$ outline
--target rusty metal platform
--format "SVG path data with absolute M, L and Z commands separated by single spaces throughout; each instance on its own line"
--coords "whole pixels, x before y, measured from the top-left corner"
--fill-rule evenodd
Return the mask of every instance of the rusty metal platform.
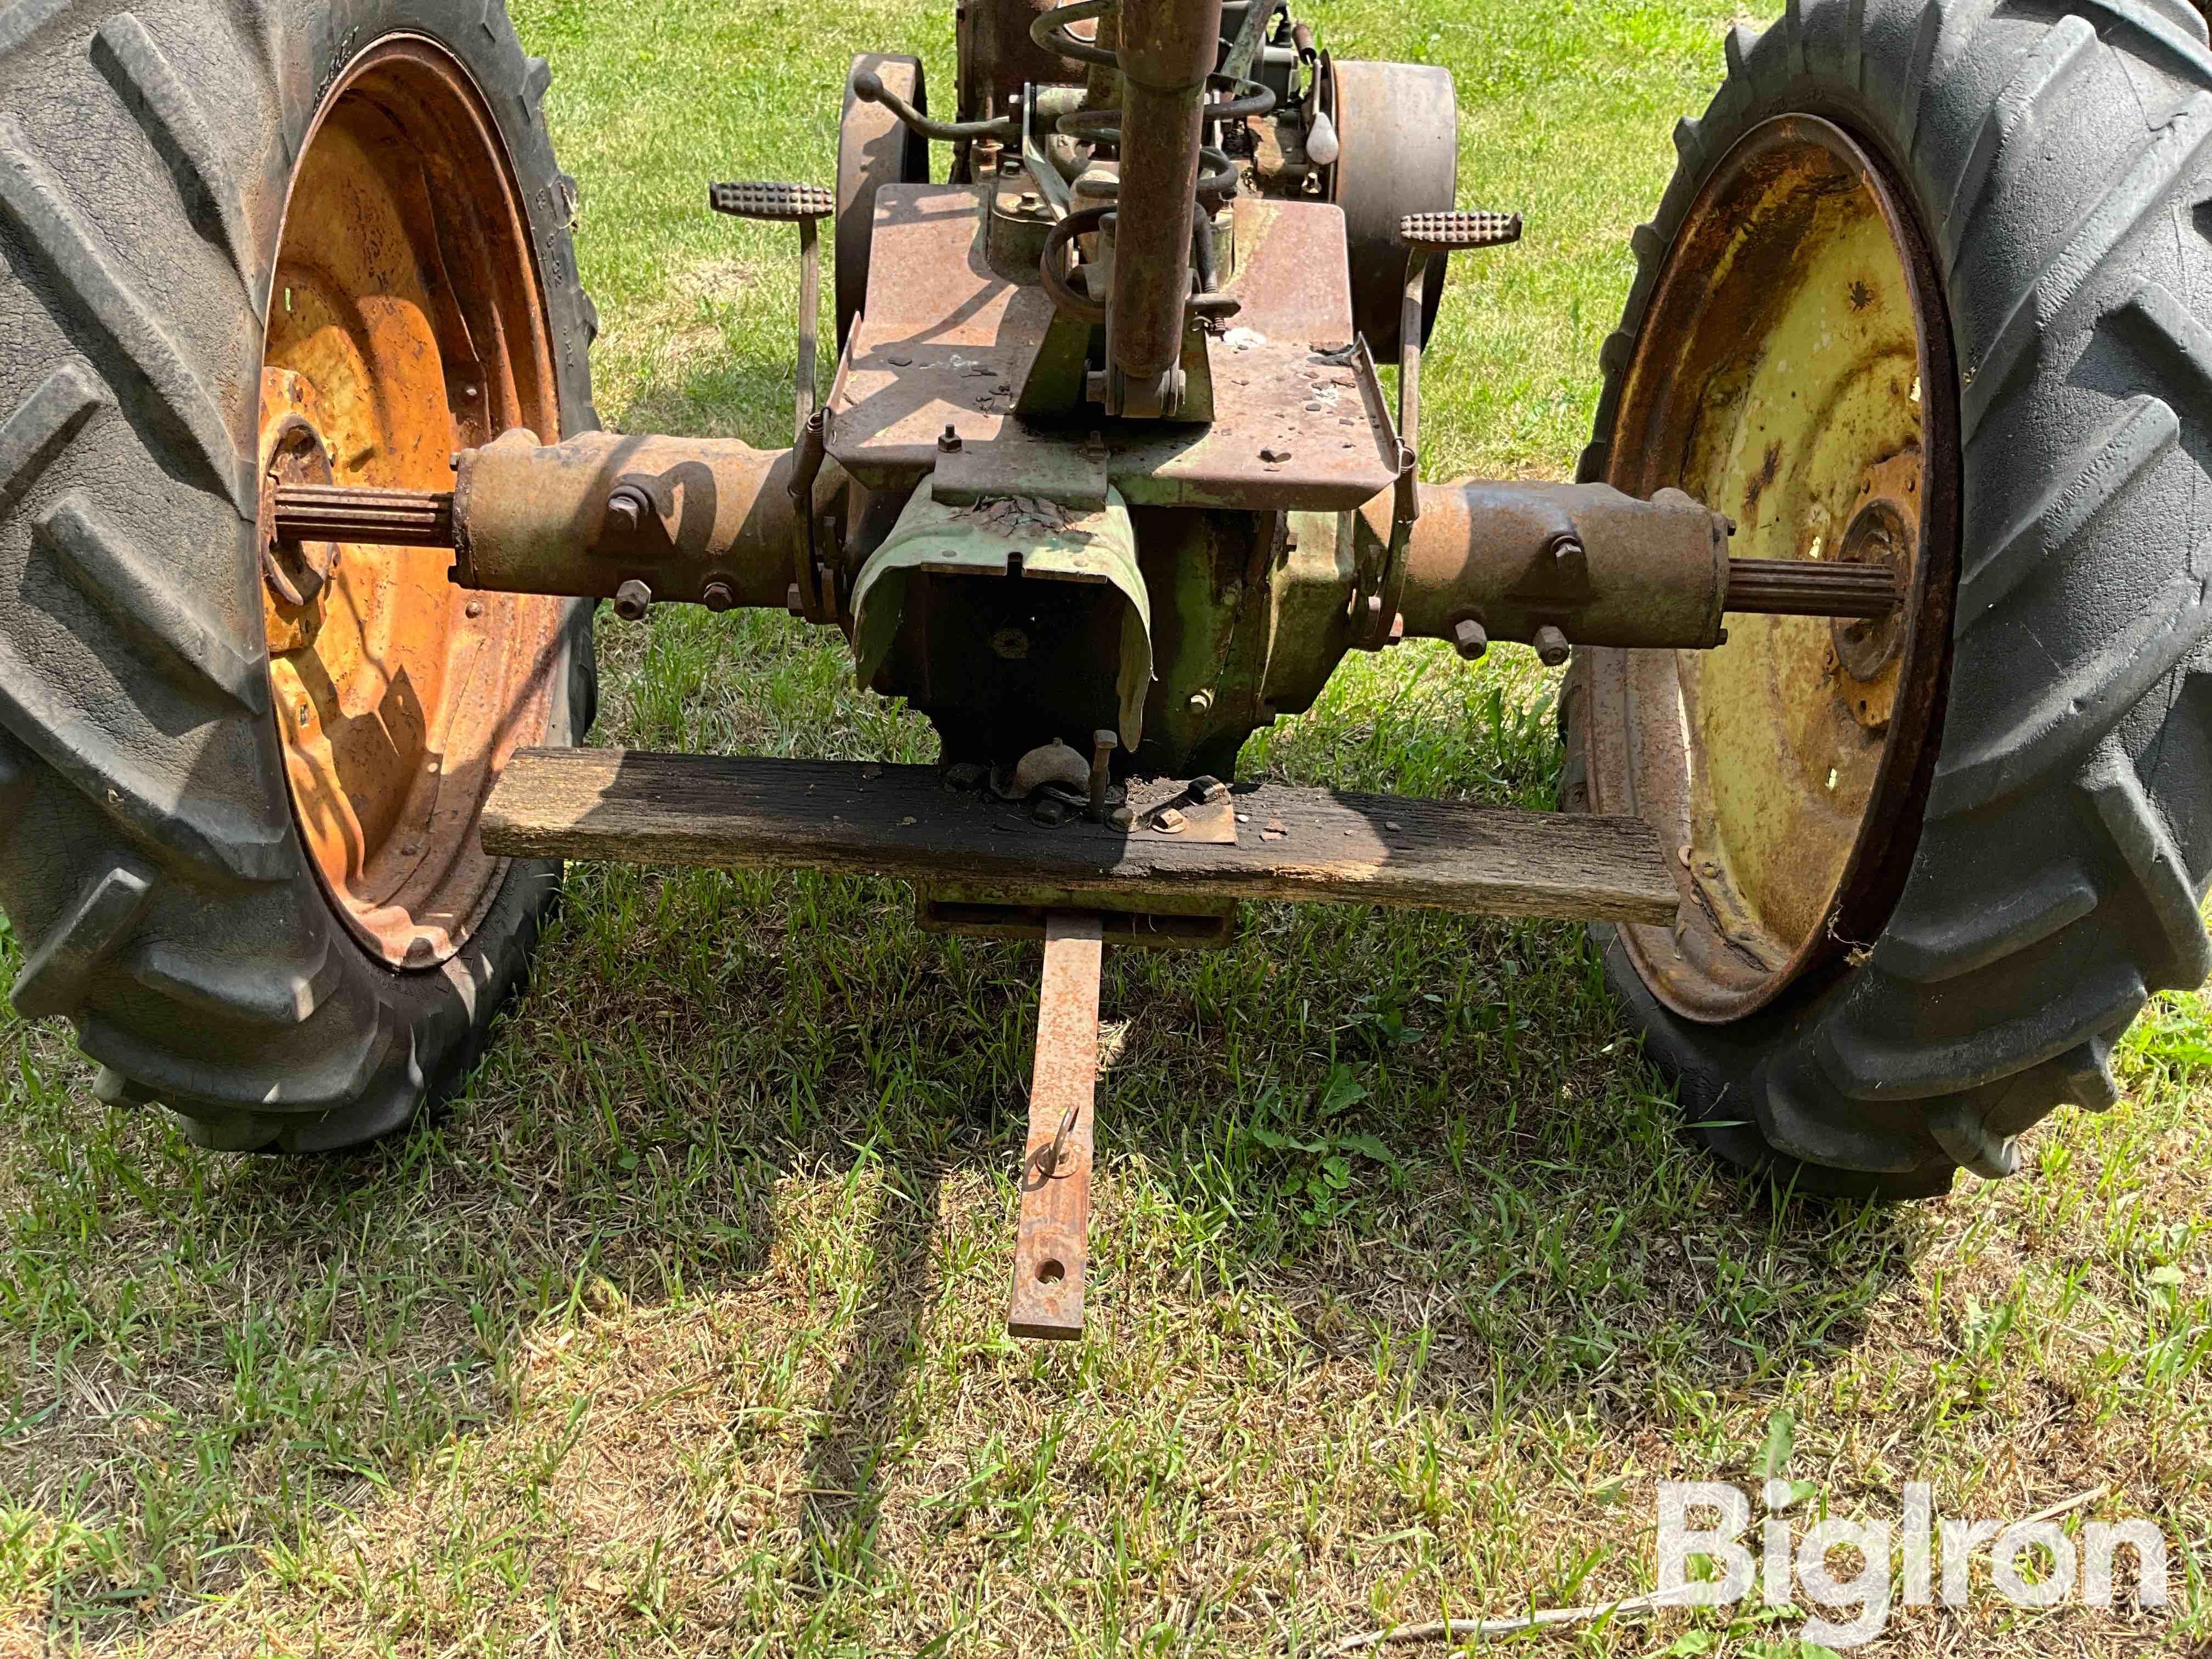
M 1334 205 L 1240 198 L 1235 210 L 1243 262 L 1226 289 L 1243 304 L 1234 327 L 1211 346 L 1214 419 L 1209 426 L 1104 422 L 1105 474 L 1131 505 L 1203 507 L 1256 511 L 1349 511 L 1392 485 L 1398 470 L 1396 439 L 1370 361 L 1346 349 L 1356 339 L 1344 255 L 1344 214 Z M 998 470 L 1030 478 L 1081 435 L 1034 431 L 1012 411 L 1054 318 L 1052 301 L 1041 287 L 1012 283 L 993 271 L 975 246 L 975 198 L 967 187 L 889 185 L 878 193 L 868 303 L 851 337 L 830 393 L 829 454 L 872 489 L 908 484 L 943 460 L 938 441 L 950 428 L 962 441 L 963 466 L 991 467 L 999 450 Z
M 988 794 L 948 790 L 937 768 L 588 750 L 529 750 L 511 760 L 483 813 L 483 846 L 493 854 L 741 868 L 797 868 L 902 878 L 925 884 L 954 878 L 970 890 L 1051 890 L 1070 908 L 1088 894 L 1188 909 L 1192 900 L 1297 901 L 1439 908 L 1468 913 L 1667 925 L 1681 902 L 1672 866 L 1652 830 L 1640 819 L 1542 814 L 1475 805 L 1267 785 L 1236 786 L 1237 844 L 1191 845 L 1139 825 L 1124 832 L 1078 820 L 1048 829 Z

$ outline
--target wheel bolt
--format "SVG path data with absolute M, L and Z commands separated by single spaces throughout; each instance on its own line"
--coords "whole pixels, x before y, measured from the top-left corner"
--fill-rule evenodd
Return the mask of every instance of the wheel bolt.
M 1554 625 L 1546 624 L 1537 629 L 1533 642 L 1540 661 L 1547 667 L 1558 667 L 1566 663 L 1571 653 L 1571 646 L 1561 631 Z
M 614 608 L 617 616 L 625 621 L 636 622 L 645 617 L 653 601 L 653 595 L 649 586 L 641 580 L 629 579 L 620 584 L 614 599 Z
M 1480 621 L 1472 617 L 1461 619 L 1455 626 L 1452 637 L 1458 653 L 1466 660 L 1471 662 L 1480 660 L 1486 654 L 1489 641 L 1486 631 Z
M 702 595 L 703 602 L 709 611 L 717 613 L 725 612 L 733 608 L 736 603 L 734 592 L 727 583 L 717 580 L 707 583 Z

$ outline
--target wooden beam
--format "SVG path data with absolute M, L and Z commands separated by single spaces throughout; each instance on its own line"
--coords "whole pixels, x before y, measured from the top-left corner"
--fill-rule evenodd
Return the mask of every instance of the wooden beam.
M 1680 902 L 1674 871 L 1654 831 L 1641 820 L 1539 813 L 1475 805 L 1267 785 L 1237 785 L 1237 845 L 1188 845 L 1142 827 L 1122 832 L 1078 821 L 1048 829 L 987 794 L 950 792 L 935 768 L 586 750 L 528 750 L 514 756 L 483 813 L 483 844 L 492 854 L 742 868 L 793 868 L 1057 890 L 1234 900 L 1324 902 L 1439 908 L 1470 913 L 1668 925 Z
M 1098 1060 L 1098 1018 L 1103 948 L 1100 921 L 1096 915 L 1054 915 L 1047 920 L 1027 1139 L 1018 1184 L 1021 1203 L 1007 1324 L 1010 1335 L 1035 1339 L 1073 1340 L 1083 1334 L 1094 1147 L 1095 1089 Z

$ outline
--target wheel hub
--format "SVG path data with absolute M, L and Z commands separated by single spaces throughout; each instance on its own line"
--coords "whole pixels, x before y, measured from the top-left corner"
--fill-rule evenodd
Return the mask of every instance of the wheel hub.
M 1839 562 L 1878 565 L 1893 572 L 1904 591 L 1911 591 L 1920 536 L 1921 456 L 1916 448 L 1869 468 L 1860 489 L 1860 503 L 1835 553 Z M 1877 619 L 1833 619 L 1831 623 L 1831 668 L 1838 677 L 1838 690 L 1858 724 L 1871 733 L 1885 731 L 1893 714 L 1900 663 L 1909 629 L 1905 617 L 1894 611 Z

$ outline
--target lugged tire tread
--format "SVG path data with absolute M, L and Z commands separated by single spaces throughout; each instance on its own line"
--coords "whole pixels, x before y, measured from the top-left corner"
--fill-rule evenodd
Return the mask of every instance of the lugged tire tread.
M 1923 984 L 1940 983 L 1982 969 L 2049 939 L 2096 910 L 2098 892 L 2076 867 L 2061 866 L 2039 871 L 2005 898 L 1988 904 L 1976 894 L 1948 914 L 1918 919 L 1911 926 L 1894 926 L 1875 945 L 1873 960 L 1885 973 Z
M 41 256 L 85 316 L 99 323 L 113 348 L 129 363 L 169 422 L 188 439 L 208 477 L 234 506 L 244 499 L 245 465 L 213 395 L 149 306 L 100 246 L 97 233 L 70 201 L 65 188 L 33 150 L 19 118 L 0 113 L 0 210 Z
M 94 58 L 170 167 L 189 216 L 222 246 L 258 315 L 265 315 L 265 289 L 252 271 L 258 249 L 245 216 L 240 192 L 198 99 L 137 15 L 124 12 L 108 20 L 94 35 Z
M 2073 463 L 2057 473 L 2049 491 L 2027 507 L 2009 529 L 2001 533 L 1985 554 L 1961 574 L 1954 632 L 1963 635 L 1984 619 L 2020 583 L 2094 527 L 2098 518 L 2179 443 L 2180 423 L 2171 405 L 2147 394 L 2130 400 L 2118 418 L 2077 452 Z
M 279 881 L 293 868 L 290 825 L 268 821 L 229 802 L 178 793 L 172 784 L 148 774 L 100 726 L 52 690 L 42 674 L 5 639 L 0 637 L 0 723 L 41 757 L 121 830 L 149 849 L 198 866 L 211 876 L 246 882 Z
M 314 1015 L 327 986 L 331 961 L 331 941 L 326 934 L 309 946 L 307 955 L 291 962 L 242 963 L 231 959 L 210 957 L 202 948 L 190 948 L 166 941 L 155 941 L 142 951 L 132 973 L 142 985 L 210 1017 L 257 1025 L 283 1027 L 303 1024 Z
M 74 906 L 25 960 L 10 994 L 16 1012 L 27 1018 L 70 1012 L 81 1002 L 91 975 L 114 951 L 148 905 L 153 890 L 151 874 L 125 861 L 118 861 L 90 882 Z
M 2016 376 L 2034 359 L 2042 337 L 2075 300 L 2090 277 L 2134 231 L 2165 207 L 2185 182 L 2212 138 L 2212 94 L 2199 94 L 2144 146 L 2122 178 L 2077 220 L 2047 263 L 2014 298 L 1992 344 L 1978 365 L 1960 401 L 1965 436 L 1970 443 L 1995 402 L 2010 389 Z
M 1939 763 L 1929 800 L 1929 817 L 1938 819 L 1980 810 L 2032 787 L 2050 771 L 2094 747 L 2154 684 L 2174 672 L 2196 650 L 2212 619 L 2205 579 L 2186 570 L 2147 599 L 2142 617 L 2134 628 L 2087 653 L 2017 714 L 2011 724 L 1971 751 Z
M 69 9 L 72 0 L 15 0 L 0 10 L 0 54 L 15 51 L 29 44 L 39 33 Z
M 70 362 L 57 368 L 0 423 L 0 511 L 10 510 L 64 446 L 100 408 L 112 405 L 106 389 L 86 366 Z
M 2001 156 L 2023 127 L 2033 129 L 2036 115 L 2069 79 L 2094 62 L 2097 40 L 2094 29 L 2080 16 L 2067 16 L 2027 57 L 1990 109 L 1954 189 L 1945 222 L 1955 231 L 1978 206 L 1990 185 Z M 1954 272 L 1962 244 L 1954 238 L 1948 252 L 1948 263 Z
M 243 656 L 223 635 L 223 629 L 191 599 L 164 580 L 155 556 L 105 520 L 82 492 L 72 490 L 37 520 L 37 538 L 54 553 L 71 582 L 94 601 L 118 628 L 161 659 L 173 681 L 198 686 L 250 714 L 262 713 L 268 708 L 267 679 L 259 664 Z
M 2134 763 L 2119 745 L 2108 740 L 2098 748 L 2081 781 L 2166 940 L 2170 973 L 2157 977 L 2149 988 L 2194 989 L 2212 975 L 2212 944 L 2200 915 L 2195 882 L 2166 822 L 2146 793 Z

